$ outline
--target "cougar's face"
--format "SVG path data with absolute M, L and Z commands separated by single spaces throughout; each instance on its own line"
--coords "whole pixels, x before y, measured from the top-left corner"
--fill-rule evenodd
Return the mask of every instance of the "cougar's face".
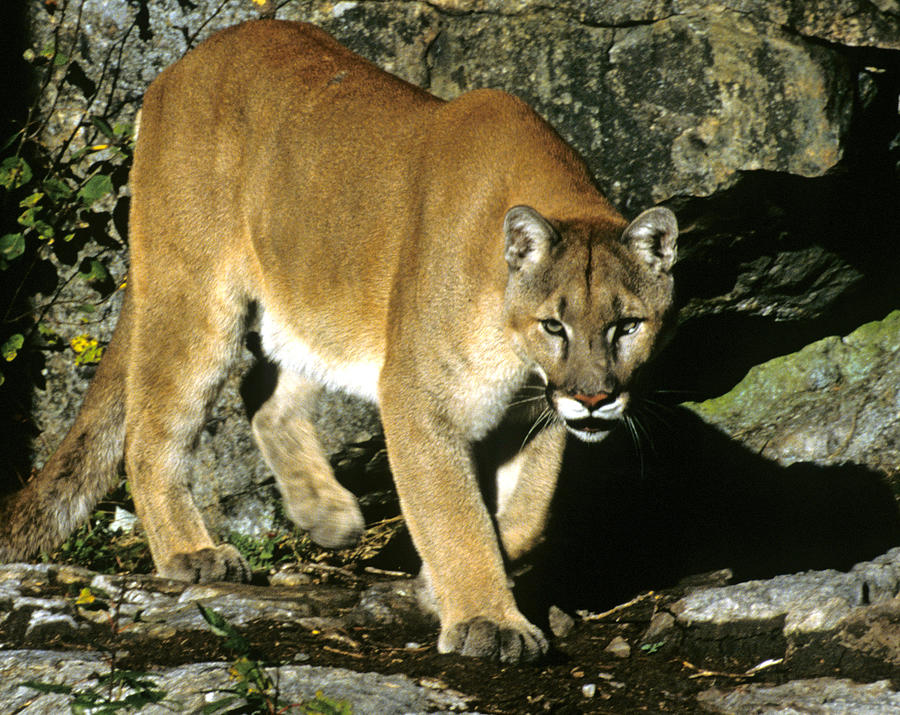
M 587 229 L 561 226 L 552 228 L 557 239 L 538 262 L 509 272 L 506 296 L 506 314 L 511 338 L 522 359 L 531 364 L 546 386 L 547 401 L 572 434 L 585 441 L 600 441 L 626 414 L 635 380 L 641 368 L 653 355 L 672 300 L 672 280 L 668 271 L 659 271 L 617 236 L 612 240 L 600 240 Z

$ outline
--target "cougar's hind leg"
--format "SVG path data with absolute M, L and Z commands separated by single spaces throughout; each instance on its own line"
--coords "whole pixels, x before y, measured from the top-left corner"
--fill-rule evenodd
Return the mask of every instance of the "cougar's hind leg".
M 157 571 L 163 577 L 194 582 L 249 580 L 250 572 L 246 562 L 231 545 L 214 545 L 188 487 L 192 452 L 211 405 L 240 350 L 244 324 L 244 303 L 218 292 L 215 286 L 191 277 L 142 300 L 134 315 L 133 350 L 127 382 L 126 429 L 126 470 L 130 479 L 137 513 L 145 529 Z
M 295 373 L 281 368 L 275 391 L 254 416 L 252 422 L 253 433 L 267 463 L 274 473 L 283 498 L 286 514 L 299 526 L 307 531 L 315 542 L 328 548 L 341 548 L 351 546 L 357 542 L 364 528 L 364 521 L 355 496 L 339 484 L 323 451 L 309 416 L 310 409 L 320 388 Z

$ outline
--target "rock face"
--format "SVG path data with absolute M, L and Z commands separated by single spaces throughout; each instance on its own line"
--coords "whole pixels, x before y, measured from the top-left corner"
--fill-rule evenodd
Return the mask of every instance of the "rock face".
M 76 695 L 96 690 L 96 705 L 128 697 L 146 698 L 144 708 L 138 699 L 130 703 L 142 713 L 199 712 L 219 701 L 219 713 L 242 700 L 235 697 L 236 667 L 224 662 L 190 662 L 143 674 L 139 680 L 126 680 L 107 690 L 102 686 L 100 673 L 116 670 L 110 663 L 127 652 L 163 647 L 189 635 L 211 633 L 196 604 L 200 603 L 222 616 L 232 628 L 241 629 L 251 622 L 266 622 L 275 630 L 303 629 L 336 643 L 337 632 L 354 621 L 346 612 L 360 597 L 353 589 L 318 586 L 303 588 L 242 589 L 229 586 L 189 588 L 147 577 L 135 579 L 102 576 L 78 569 L 38 566 L 24 569 L 0 568 L 1 640 L 6 647 L 19 638 L 33 647 L 0 652 L 0 704 L 5 712 L 54 713 L 66 711 L 74 696 L 69 692 L 40 690 L 27 684 L 72 685 Z M 398 713 L 464 710 L 468 699 L 444 687 L 426 687 L 402 675 L 383 675 L 301 664 L 311 656 L 295 651 L 292 663 L 267 670 L 281 704 L 315 701 L 318 693 L 326 693 L 358 713 Z M 111 617 L 127 636 L 120 644 L 123 649 L 109 661 L 109 654 L 92 650 L 78 654 L 34 648 L 33 644 L 102 638 Z M 84 589 L 79 601 L 49 594 L 60 583 Z M 29 596 L 39 590 L 44 597 Z M 107 609 L 115 603 L 115 615 Z

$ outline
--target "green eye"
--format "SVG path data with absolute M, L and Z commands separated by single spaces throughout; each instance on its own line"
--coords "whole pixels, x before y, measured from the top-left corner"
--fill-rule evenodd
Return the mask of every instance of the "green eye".
M 615 323 L 608 329 L 607 336 L 610 343 L 613 344 L 620 340 L 621 338 L 635 334 L 643 323 L 642 319 L 630 318 L 620 320 Z
M 548 318 L 540 321 L 544 331 L 551 335 L 558 336 L 565 334 L 565 327 L 560 321 L 552 318 Z
M 616 326 L 615 333 L 616 338 L 633 334 L 637 332 L 640 326 L 642 321 L 638 319 L 626 319 L 618 322 Z

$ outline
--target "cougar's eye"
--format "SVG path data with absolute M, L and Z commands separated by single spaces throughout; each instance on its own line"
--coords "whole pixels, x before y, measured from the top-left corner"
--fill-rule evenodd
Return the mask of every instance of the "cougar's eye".
M 615 342 L 625 336 L 633 335 L 639 330 L 642 320 L 634 318 L 627 318 L 619 321 L 612 326 L 609 333 L 609 338 L 611 342 Z
M 638 319 L 627 319 L 619 322 L 617 329 L 618 336 L 630 335 L 636 333 L 639 328 L 642 321 Z
M 540 320 L 543 330 L 551 335 L 558 336 L 563 336 L 565 333 L 565 328 L 561 321 L 551 318 Z

